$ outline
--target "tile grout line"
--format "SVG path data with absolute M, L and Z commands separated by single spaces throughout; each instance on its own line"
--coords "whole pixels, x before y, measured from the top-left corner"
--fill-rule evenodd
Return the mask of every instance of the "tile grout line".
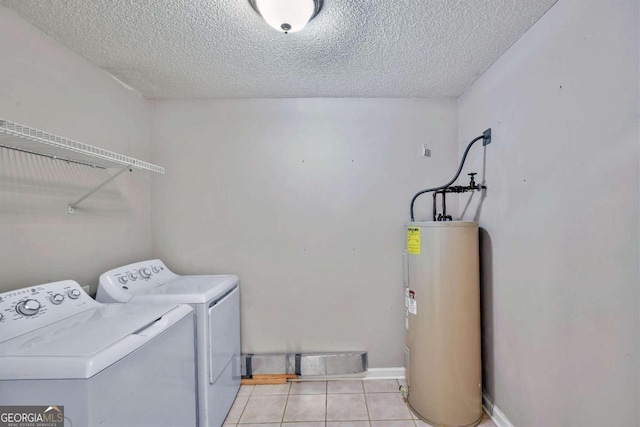
M 234 423 L 229 423 L 230 426 L 237 426 L 240 422 L 240 420 L 248 403 L 249 399 L 247 395 L 247 400 L 243 406 L 237 419 Z M 236 396 L 232 405 L 232 409 L 237 402 L 239 396 Z M 224 425 L 229 415 L 228 413 L 227 416 L 223 422 L 223 426 Z
M 289 387 L 287 395 L 283 412 L 280 424 L 280 427 L 282 427 L 282 425 L 284 422 L 284 418 L 286 413 L 286 409 L 288 404 L 289 397 L 291 393 L 291 384 L 289 384 Z
M 325 427 L 328 427 L 328 381 L 326 381 L 325 384 L 325 418 Z
M 243 415 L 246 410 L 247 407 L 250 399 L 251 399 L 252 396 L 253 398 L 253 394 L 256 390 L 256 386 L 254 384 L 254 386 L 251 390 L 249 394 L 247 402 L 244 407 L 241 415 Z
M 247 401 L 243 406 L 242 410 L 235 425 L 239 425 L 243 414 L 247 407 L 251 396 L 255 388 L 255 386 L 253 387 L 249 393 L 249 395 L 247 395 Z
M 363 397 L 365 402 L 365 406 L 367 411 L 367 415 L 369 426 L 371 427 L 371 418 L 368 406 L 368 403 L 366 395 L 366 389 L 364 386 L 364 382 L 362 382 L 363 392 Z

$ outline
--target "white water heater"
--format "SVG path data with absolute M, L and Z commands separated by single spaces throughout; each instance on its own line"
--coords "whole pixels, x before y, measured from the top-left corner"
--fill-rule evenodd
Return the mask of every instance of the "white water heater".
M 475 426 L 480 422 L 482 414 L 479 261 L 479 231 L 477 222 L 465 221 L 411 222 L 407 227 L 407 274 L 405 275 L 406 323 L 407 328 L 405 365 L 409 404 L 414 412 L 427 423 L 439 426 Z

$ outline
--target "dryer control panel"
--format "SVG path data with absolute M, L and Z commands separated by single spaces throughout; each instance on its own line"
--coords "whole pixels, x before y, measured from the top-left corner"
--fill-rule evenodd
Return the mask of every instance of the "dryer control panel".
M 138 284 L 149 282 L 160 284 L 172 278 L 167 276 L 170 272 L 164 264 L 160 261 L 148 261 L 126 266 L 116 270 L 111 271 L 107 274 L 120 284 L 123 289 L 126 289 L 129 285 L 134 287 Z
M 108 271 L 100 276 L 98 290 L 96 300 L 103 302 L 127 302 L 134 295 L 142 293 L 162 285 L 178 277 L 175 273 L 171 272 L 161 260 L 155 259 L 131 264 Z
M 10 339 L 82 312 L 102 305 L 91 298 L 76 281 L 67 280 L 39 285 L 11 291 L 0 294 L 0 342 Z

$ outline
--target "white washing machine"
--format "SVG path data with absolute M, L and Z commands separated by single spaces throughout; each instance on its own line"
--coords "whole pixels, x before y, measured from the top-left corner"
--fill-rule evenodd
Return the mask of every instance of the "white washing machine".
M 0 294 L 0 405 L 24 406 L 35 405 L 56 406 L 64 412 L 64 425 L 70 427 L 99 426 L 192 426 L 196 424 L 196 395 L 193 329 L 193 309 L 186 305 L 169 304 L 155 305 L 100 304 L 87 295 L 76 282 L 68 280 L 29 287 Z
M 198 426 L 203 427 L 220 427 L 233 403 L 239 389 L 241 377 L 240 358 L 240 305 L 239 278 L 234 275 L 217 275 L 179 276 L 169 270 L 161 261 L 156 259 L 132 264 L 109 271 L 101 275 L 96 299 L 101 302 L 157 303 L 189 303 L 195 310 L 196 362 L 198 397 Z

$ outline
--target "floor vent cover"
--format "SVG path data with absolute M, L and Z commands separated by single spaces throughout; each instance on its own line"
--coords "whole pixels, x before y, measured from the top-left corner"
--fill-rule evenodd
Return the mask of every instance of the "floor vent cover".
M 242 377 L 249 378 L 253 375 L 280 374 L 295 374 L 299 376 L 329 376 L 355 374 L 366 372 L 368 368 L 367 352 L 359 352 L 321 353 L 297 353 L 275 354 L 242 354 Z

